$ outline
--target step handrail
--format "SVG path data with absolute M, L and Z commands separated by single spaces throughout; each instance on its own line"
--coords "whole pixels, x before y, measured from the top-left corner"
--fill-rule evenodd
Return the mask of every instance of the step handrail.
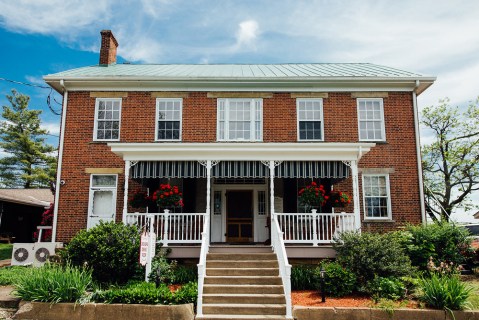
M 283 233 L 280 228 L 276 215 L 277 214 L 273 214 L 272 220 L 271 241 L 273 249 L 276 254 L 279 266 L 279 272 L 282 279 L 286 303 L 286 319 L 293 319 L 292 314 L 291 287 L 291 266 L 289 263 L 287 255 L 283 238 Z
M 202 300 L 203 294 L 204 280 L 206 273 L 206 257 L 209 250 L 209 214 L 205 214 L 204 221 L 201 243 L 201 247 L 199 261 L 197 265 L 198 269 L 198 287 L 197 310 L 197 317 L 203 316 L 202 309 Z

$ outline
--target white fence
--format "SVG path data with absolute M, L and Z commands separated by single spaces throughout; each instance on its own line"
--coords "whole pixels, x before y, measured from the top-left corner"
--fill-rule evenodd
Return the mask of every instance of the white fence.
M 159 243 L 160 241 L 165 247 L 169 244 L 180 243 L 184 244 L 191 243 L 189 244 L 196 243 L 200 244 L 202 240 L 201 237 L 204 227 L 205 215 L 204 213 L 172 213 L 166 212 L 162 213 L 128 213 L 126 216 L 126 224 L 137 224 L 141 229 L 147 224 L 147 216 L 153 216 L 153 223 L 154 231 L 157 235 Z
M 337 235 L 342 232 L 355 230 L 355 223 L 354 214 L 350 213 L 277 213 L 276 215 L 280 228 L 283 233 L 284 243 L 294 243 L 311 244 L 316 245 L 321 244 L 332 243 Z

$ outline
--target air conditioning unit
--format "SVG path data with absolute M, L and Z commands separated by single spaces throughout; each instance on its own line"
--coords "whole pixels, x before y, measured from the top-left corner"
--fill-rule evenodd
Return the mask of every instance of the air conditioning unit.
M 36 266 L 40 266 L 47 262 L 49 257 L 55 254 L 56 243 L 48 242 L 36 242 L 34 245 L 33 265 Z
M 35 243 L 14 243 L 12 253 L 11 265 L 28 265 L 33 263 L 34 261 L 34 255 Z

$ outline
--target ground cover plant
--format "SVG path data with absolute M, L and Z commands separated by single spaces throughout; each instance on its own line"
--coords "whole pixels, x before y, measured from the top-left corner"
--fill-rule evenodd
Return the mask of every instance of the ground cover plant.
M 13 246 L 12 244 L 8 244 L 0 243 L 0 260 L 11 259 L 12 257 L 12 252 Z
M 6 267 L 0 268 L 0 285 L 2 286 L 9 285 L 13 285 L 19 277 L 23 275 L 24 273 L 28 272 L 31 267 L 19 266 L 8 266 L 10 267 Z
M 106 222 L 100 222 L 100 224 L 88 230 L 82 230 L 75 236 L 61 253 L 62 259 L 75 266 L 86 266 L 92 269 L 94 279 L 100 282 L 125 283 L 133 277 L 138 268 L 138 255 L 140 243 L 140 234 L 137 226 L 127 225 L 122 223 Z
M 472 288 L 463 283 L 457 275 L 445 275 L 433 273 L 430 277 L 422 278 L 420 282 L 420 290 L 419 299 L 425 303 L 429 307 L 438 309 L 453 310 L 461 310 L 465 308 L 467 304 L 466 303 L 472 290 Z

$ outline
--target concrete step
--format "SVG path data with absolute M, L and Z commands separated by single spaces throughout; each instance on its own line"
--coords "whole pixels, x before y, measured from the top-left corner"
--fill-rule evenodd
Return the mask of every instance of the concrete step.
M 275 254 L 273 253 L 208 253 L 207 256 L 207 261 L 210 260 L 257 260 L 255 261 L 262 260 L 273 260 L 277 259 Z
M 221 304 L 203 304 L 203 315 L 206 316 L 211 314 L 224 315 L 286 315 L 286 306 L 282 304 L 231 304 L 227 305 Z
M 278 268 L 278 264 L 277 260 L 209 260 L 205 263 L 207 268 L 236 268 L 234 269 L 241 268 Z
M 271 320 L 283 320 L 287 318 L 285 316 L 275 315 L 208 315 L 206 316 L 201 317 L 197 317 L 194 319 L 201 320 L 260 320 L 264 319 Z
M 241 268 L 237 269 L 229 268 L 206 268 L 206 276 L 279 276 L 279 268 Z
M 203 294 L 203 303 L 206 304 L 268 304 L 286 304 L 285 298 L 283 294 L 226 294 L 222 293 L 220 294 Z
M 284 290 L 282 285 L 242 285 L 220 284 L 205 284 L 203 288 L 203 294 L 284 294 Z
M 250 284 L 257 285 L 282 285 L 282 279 L 278 276 L 239 276 L 231 277 L 225 276 L 227 277 L 221 276 L 206 276 L 204 280 L 204 284 L 215 284 L 246 285 Z
M 271 246 L 263 246 L 257 245 L 259 246 L 251 245 L 237 245 L 233 246 L 229 245 L 211 245 L 209 249 L 209 252 L 214 253 L 269 253 L 273 252 Z

